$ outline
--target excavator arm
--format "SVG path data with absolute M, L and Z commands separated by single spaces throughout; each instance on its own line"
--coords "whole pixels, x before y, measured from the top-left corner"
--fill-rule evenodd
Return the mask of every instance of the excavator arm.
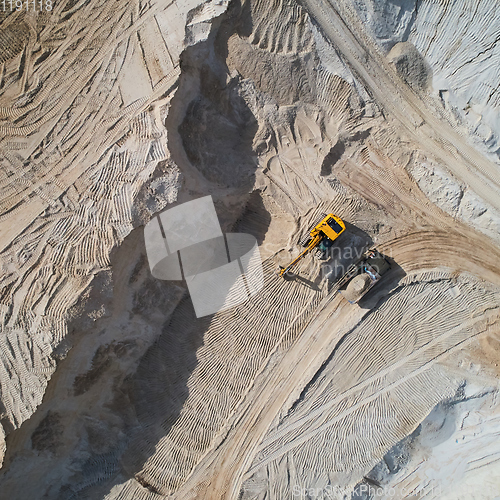
M 303 252 L 302 252 L 286 267 L 280 267 L 278 273 L 277 273 L 280 277 L 284 277 L 294 265 L 300 261 L 305 255 L 317 246 L 322 240 L 324 236 L 319 232 L 310 242 Z

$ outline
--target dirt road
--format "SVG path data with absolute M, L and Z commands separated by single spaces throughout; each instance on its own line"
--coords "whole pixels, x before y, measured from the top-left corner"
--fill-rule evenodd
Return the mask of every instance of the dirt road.
M 468 143 L 467 139 L 458 133 L 451 125 L 436 117 L 429 107 L 428 103 L 404 84 L 382 54 L 371 37 L 366 33 L 359 18 L 345 0 L 333 2 L 326 0 L 303 0 L 303 4 L 328 39 L 338 48 L 344 59 L 388 114 L 397 120 L 411 140 L 441 161 L 454 174 L 470 186 L 472 190 L 495 208 L 500 208 L 498 193 L 500 185 L 500 173 L 498 167 L 486 159 Z
M 318 308 L 317 312 L 299 338 L 277 365 L 264 371 L 240 406 L 237 413 L 226 426 L 226 435 L 208 452 L 174 498 L 237 499 L 245 475 L 253 461 L 258 447 L 276 416 L 287 404 L 291 405 L 337 345 L 340 339 L 362 319 L 367 311 L 351 305 L 342 299 L 333 289 Z M 407 272 L 429 269 L 453 263 L 458 270 L 470 267 L 473 272 L 487 280 L 492 279 L 500 285 L 500 260 L 491 258 L 492 252 L 498 255 L 493 246 L 477 247 L 474 242 L 460 235 L 435 231 L 416 233 L 388 242 L 380 247 L 387 253 L 391 252 L 396 262 Z

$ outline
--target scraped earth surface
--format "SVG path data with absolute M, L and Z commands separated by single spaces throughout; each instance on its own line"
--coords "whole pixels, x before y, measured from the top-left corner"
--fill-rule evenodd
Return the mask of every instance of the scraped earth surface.
M 12 499 L 199 499 L 378 498 L 495 499 L 499 489 L 500 234 L 499 9 L 496 1 L 321 0 L 125 2 L 55 1 L 51 12 L 0 12 L 0 281 L 0 418 L 0 496 Z M 254 234 L 263 260 L 264 289 L 240 306 L 197 319 L 185 283 L 153 279 L 147 260 L 142 227 L 156 214 L 169 207 L 211 194 L 223 231 Z M 352 261 L 374 245 L 392 262 L 391 271 L 357 304 L 349 304 L 335 284 Z M 299 254 L 299 240 L 323 212 L 339 215 L 348 227 L 325 260 L 309 255 L 298 264 L 292 279 L 277 278 L 274 270 Z

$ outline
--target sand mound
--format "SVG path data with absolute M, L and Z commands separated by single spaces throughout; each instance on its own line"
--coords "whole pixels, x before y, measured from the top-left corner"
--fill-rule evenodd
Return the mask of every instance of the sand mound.
M 359 275 L 354 277 L 349 283 L 345 291 L 344 296 L 348 301 L 353 302 L 357 300 L 368 287 L 370 285 L 371 281 L 370 277 L 365 273 Z
M 387 56 L 388 60 L 394 65 L 398 73 L 404 81 L 414 89 L 424 91 L 431 85 L 432 78 L 431 69 L 417 49 L 409 42 L 399 42 L 390 51 Z

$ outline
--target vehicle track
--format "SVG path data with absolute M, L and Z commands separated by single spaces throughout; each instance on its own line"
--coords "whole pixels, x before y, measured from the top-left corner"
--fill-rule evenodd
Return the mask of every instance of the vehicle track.
M 415 349 L 411 350 L 409 354 L 401 357 L 378 372 L 353 385 L 346 390 L 328 399 L 328 401 L 317 408 L 308 412 L 305 416 L 287 425 L 262 441 L 258 448 L 263 455 L 254 461 L 251 468 L 245 475 L 249 477 L 262 466 L 280 457 L 293 449 L 302 445 L 324 431 L 371 402 L 405 384 L 411 379 L 425 373 L 433 364 L 446 357 L 472 338 L 474 334 L 444 350 L 440 350 L 442 344 L 451 337 L 473 328 L 478 322 L 477 316 L 463 320 L 457 327 L 450 329 L 446 329 L 446 324 L 442 325 L 442 335 L 433 336 L 431 340 Z M 339 404 L 347 398 L 352 398 L 358 393 L 368 390 L 371 386 L 377 386 L 382 387 L 352 404 L 346 409 L 337 414 L 332 419 L 328 414 L 337 407 L 341 409 L 344 405 Z M 405 376 L 383 385 L 383 378 L 407 364 L 413 364 L 417 367 Z M 488 326 L 500 322 L 499 307 L 495 309 L 488 310 L 483 319 L 487 322 Z M 429 356 L 429 360 L 421 364 L 416 363 L 426 351 L 440 352 Z M 475 335 L 482 333 L 486 330 L 481 329 Z M 390 325 L 384 324 L 385 329 L 389 329 Z
M 315 314 L 301 334 L 277 365 L 264 374 L 264 379 L 254 383 L 259 387 L 240 407 L 238 413 L 227 426 L 227 435 L 218 439 L 215 445 L 200 462 L 186 482 L 173 498 L 185 499 L 192 498 L 212 500 L 217 498 L 232 499 L 237 498 L 244 478 L 254 459 L 260 443 L 274 420 L 285 404 L 305 386 L 335 347 L 342 336 L 363 318 L 367 311 L 352 306 L 337 295 L 335 288 L 319 305 Z M 495 283 L 500 284 L 500 259 L 491 259 L 491 250 L 495 247 L 477 249 L 472 241 L 455 234 L 426 231 L 409 235 L 386 243 L 379 247 L 384 251 L 392 250 L 392 257 L 406 272 L 448 266 L 452 262 L 455 269 L 466 269 L 469 263 L 468 252 L 476 251 L 473 261 L 473 272 L 484 279 L 494 278 Z M 339 328 L 324 329 L 326 322 L 334 324 L 336 319 L 343 320 Z M 498 256 L 498 249 L 493 253 Z
M 383 108 L 404 127 L 404 132 L 425 151 L 429 152 L 444 163 L 449 170 L 471 187 L 471 189 L 493 207 L 500 209 L 500 201 L 497 193 L 500 188 L 500 175 L 498 167 L 473 148 L 450 124 L 436 117 L 426 102 L 402 82 L 382 54 L 371 37 L 366 32 L 358 16 L 346 0 L 336 0 L 335 6 L 331 0 L 300 0 L 327 37 L 339 50 L 345 60 Z
M 0 223 L 0 251 L 7 247 L 23 228 L 34 220 L 47 206 L 47 200 L 40 198 L 40 190 L 47 185 L 52 185 L 56 192 L 51 193 L 50 199 L 56 199 L 86 171 L 85 165 L 89 166 L 98 160 L 100 155 L 124 134 L 132 117 L 151 103 L 176 86 L 180 72 L 179 66 L 175 67 L 157 83 L 151 94 L 118 111 L 111 109 L 111 116 L 102 119 L 113 100 L 118 94 L 117 88 L 109 94 L 96 116 L 93 117 L 94 127 L 87 123 L 85 132 L 80 136 L 74 129 L 74 124 L 78 123 L 87 103 L 96 97 L 99 79 L 107 69 L 102 67 L 119 44 L 134 34 L 149 20 L 165 6 L 157 5 L 152 7 L 130 25 L 124 14 L 130 8 L 121 6 L 121 10 L 113 11 L 113 3 L 108 1 L 104 9 L 98 10 L 97 18 L 78 45 L 65 60 L 62 69 L 58 69 L 56 77 L 50 79 L 31 103 L 21 107 L 14 106 L 0 109 L 0 115 L 14 119 L 25 115 L 32 121 L 33 113 L 26 115 L 29 111 L 37 110 L 45 98 L 65 87 L 66 82 L 61 80 L 61 75 L 69 70 L 77 61 L 82 52 L 89 50 L 94 53 L 83 71 L 75 73 L 75 77 L 69 80 L 70 86 L 64 90 L 63 95 L 55 100 L 33 123 L 20 125 L 0 125 L 0 131 L 6 136 L 24 136 L 40 131 L 40 127 L 46 126 L 59 121 L 62 115 L 67 112 L 88 81 L 95 75 L 96 79 L 91 91 L 79 103 L 71 120 L 52 142 L 60 148 L 68 137 L 76 135 L 76 143 L 69 148 L 71 152 L 54 163 L 48 156 L 53 153 L 53 148 L 48 148 L 44 153 L 46 158 L 40 158 L 32 162 L 30 167 L 32 176 L 27 183 L 28 173 L 24 165 L 16 175 L 21 182 L 12 201 L 14 205 L 5 209 L 14 208 L 18 223 L 12 224 L 9 216 L 15 213 L 4 214 Z M 92 43 L 100 33 L 104 34 L 112 28 L 113 35 L 104 46 L 94 49 Z M 5 181 L 13 182 L 12 178 Z

